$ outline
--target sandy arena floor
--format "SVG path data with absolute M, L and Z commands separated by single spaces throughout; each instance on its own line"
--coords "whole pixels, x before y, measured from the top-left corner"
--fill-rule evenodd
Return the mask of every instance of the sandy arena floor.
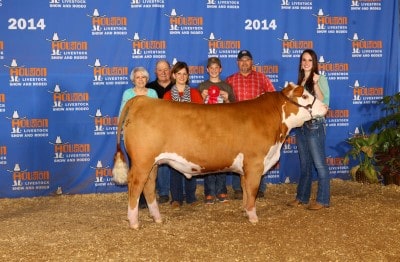
M 290 184 L 268 185 L 265 199 L 257 201 L 257 211 L 260 221 L 257 225 L 250 224 L 241 209 L 241 201 L 231 200 L 226 203 L 219 203 L 194 207 L 184 205 L 180 211 L 173 211 L 168 204 L 161 205 L 160 210 L 164 220 L 162 224 L 154 223 L 146 210 L 141 211 L 140 216 L 141 225 L 139 230 L 129 229 L 126 217 L 127 205 L 127 193 L 108 194 L 66 195 L 49 197 L 14 199 L 0 199 L 0 261 L 7 261 L 375 261 L 400 261 L 400 187 L 394 186 L 367 185 L 348 181 L 332 180 L 332 204 L 330 208 L 317 211 L 310 211 L 303 208 L 291 208 L 286 206 L 286 202 L 294 198 L 296 185 Z M 197 192 L 199 199 L 203 199 L 203 189 L 200 185 Z

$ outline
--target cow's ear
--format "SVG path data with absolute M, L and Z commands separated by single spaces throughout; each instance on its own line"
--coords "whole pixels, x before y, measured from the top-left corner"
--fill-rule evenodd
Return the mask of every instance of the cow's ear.
M 297 96 L 297 90 L 296 92 L 297 86 L 298 85 L 296 85 L 292 82 L 290 82 L 282 91 L 282 92 L 285 96 L 289 98 L 294 98 L 292 97 Z M 301 92 L 300 97 L 302 94 Z
M 293 91 L 294 94 L 292 94 L 296 97 L 301 97 L 303 95 L 304 91 L 304 87 L 299 85 L 300 86 L 296 86 Z

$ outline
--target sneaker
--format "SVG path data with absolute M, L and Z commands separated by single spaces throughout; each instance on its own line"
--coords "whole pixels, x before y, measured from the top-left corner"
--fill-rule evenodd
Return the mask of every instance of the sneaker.
M 171 206 L 172 209 L 175 210 L 180 210 L 181 204 L 177 201 L 172 201 Z
M 164 196 L 160 196 L 159 199 L 159 203 L 161 204 L 169 202 L 169 196 L 167 195 L 162 195 Z
M 234 190 L 234 199 L 242 200 L 243 198 L 243 192 L 240 190 Z
M 200 205 L 201 204 L 200 201 L 196 201 L 191 203 L 190 202 L 190 206 L 195 207 Z
M 312 202 L 312 204 L 311 202 L 307 208 L 309 210 L 316 210 L 314 211 L 326 208 L 329 208 L 329 205 L 323 205 L 317 202 Z
M 207 195 L 206 197 L 205 195 L 204 203 L 207 204 L 214 204 L 214 200 L 215 200 L 213 196 L 209 195 Z
M 227 194 L 223 194 L 225 193 L 221 194 L 218 194 L 217 197 L 218 201 L 224 203 L 222 202 L 227 202 L 228 201 L 227 196 Z
M 288 202 L 287 205 L 287 206 L 294 207 L 300 207 L 304 205 L 304 204 L 297 199 L 295 199 L 293 200 Z

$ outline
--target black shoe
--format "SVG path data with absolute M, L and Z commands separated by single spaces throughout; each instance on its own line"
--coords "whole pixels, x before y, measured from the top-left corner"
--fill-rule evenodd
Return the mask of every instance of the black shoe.
M 243 192 L 240 190 L 234 190 L 234 199 L 242 200 L 243 198 Z
M 161 204 L 169 202 L 169 196 L 167 195 L 163 195 L 165 196 L 160 196 L 159 199 L 158 203 L 159 202 Z
M 259 198 L 264 198 L 264 192 L 260 191 L 259 190 L 256 197 Z

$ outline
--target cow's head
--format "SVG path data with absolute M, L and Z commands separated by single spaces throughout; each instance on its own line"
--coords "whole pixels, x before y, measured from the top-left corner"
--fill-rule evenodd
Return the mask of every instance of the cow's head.
M 283 111 L 285 115 L 284 117 L 286 124 L 290 127 L 298 127 L 304 124 L 304 122 L 318 117 L 323 117 L 327 112 L 328 106 L 323 103 L 315 97 L 308 92 L 303 86 L 298 86 L 293 83 L 289 83 L 281 92 L 287 101 L 287 102 Z M 293 106 L 298 108 L 298 110 L 293 110 Z

